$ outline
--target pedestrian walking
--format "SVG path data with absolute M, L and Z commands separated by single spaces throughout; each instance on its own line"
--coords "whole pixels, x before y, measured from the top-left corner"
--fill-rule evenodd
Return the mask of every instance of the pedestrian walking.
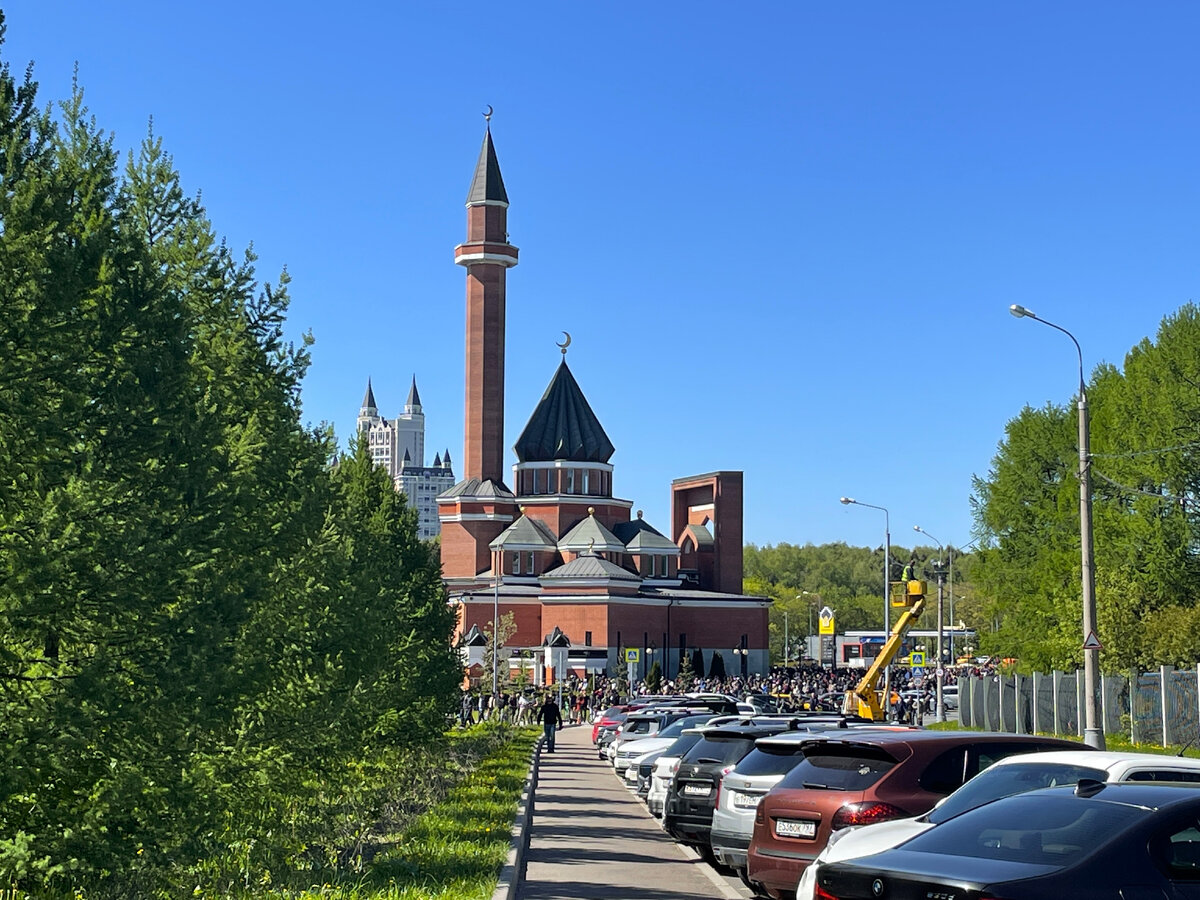
M 539 709 L 537 715 L 537 720 L 543 725 L 546 745 L 549 753 L 555 752 L 555 743 L 556 731 L 562 727 L 563 720 L 559 708 L 552 695 L 547 695 L 545 701 Z

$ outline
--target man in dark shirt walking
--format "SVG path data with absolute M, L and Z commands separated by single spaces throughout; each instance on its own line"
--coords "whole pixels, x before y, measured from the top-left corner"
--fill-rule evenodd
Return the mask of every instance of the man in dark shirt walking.
M 537 718 L 543 725 L 546 745 L 548 752 L 553 753 L 555 749 L 555 742 L 556 730 L 561 727 L 563 721 L 559 708 L 551 695 L 547 695 L 545 701 L 538 711 Z

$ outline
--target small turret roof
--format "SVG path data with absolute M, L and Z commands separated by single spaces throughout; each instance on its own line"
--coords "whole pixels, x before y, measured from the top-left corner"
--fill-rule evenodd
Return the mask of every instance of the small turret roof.
M 419 407 L 421 403 L 415 379 L 415 374 L 414 374 L 408 396 L 406 402 L 406 406 L 415 407 Z
M 468 204 L 479 203 L 487 201 L 508 203 L 508 198 L 503 182 L 489 127 L 485 135 L 467 199 Z
M 362 405 L 363 409 L 373 408 L 377 408 L 370 377 L 368 379 L 368 383 Z
M 439 495 L 439 497 L 449 498 L 461 496 L 466 497 L 490 497 L 513 500 L 515 495 L 502 483 L 488 479 L 469 478 L 459 482 Z
M 440 454 L 436 454 L 433 463 L 433 467 L 437 468 L 441 467 L 442 463 L 441 459 Z M 407 455 L 407 449 L 406 451 L 406 457 Z
M 479 628 L 473 624 L 468 632 L 463 635 L 460 641 L 460 646 L 486 646 L 487 642 L 487 638 Z
M 544 638 L 542 646 L 554 648 L 570 648 L 571 642 L 567 635 L 556 625 L 551 633 L 547 634 Z
M 621 553 L 625 551 L 625 544 L 595 518 L 594 514 L 590 514 L 571 529 L 559 540 L 557 545 L 559 550 L 580 553 L 585 551 Z
M 545 523 L 523 514 L 488 545 L 490 550 L 556 550 L 555 536 Z
M 615 536 L 625 543 L 626 549 L 631 553 L 640 553 L 647 552 L 666 555 L 679 555 L 679 548 L 665 536 L 639 517 L 632 521 L 617 523 L 612 530 Z
M 409 451 L 406 447 L 403 456 L 403 462 L 408 463 L 412 461 Z
M 714 539 L 711 533 L 705 525 L 692 524 L 687 526 L 685 530 L 687 534 L 691 535 L 697 547 L 709 547 L 714 545 Z
M 568 563 L 540 576 L 542 581 L 552 581 L 562 579 L 598 579 L 614 581 L 641 582 L 641 577 L 610 561 L 594 555 L 584 554 Z
M 519 462 L 564 460 L 607 463 L 615 449 L 578 385 L 564 359 L 556 371 L 544 394 L 514 446 Z

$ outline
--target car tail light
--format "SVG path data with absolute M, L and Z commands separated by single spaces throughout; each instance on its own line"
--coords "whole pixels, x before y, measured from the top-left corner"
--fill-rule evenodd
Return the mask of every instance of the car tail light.
M 720 773 L 717 780 L 716 790 L 714 798 L 714 807 L 719 809 L 720 803 L 720 798 L 723 781 L 724 776 L 733 770 L 734 766 L 726 766 Z
M 755 810 L 755 823 L 759 825 L 765 824 L 764 804 L 760 801 Z
M 845 827 L 866 825 L 887 820 L 906 817 L 910 814 L 906 811 L 887 803 L 866 801 L 844 805 L 834 815 L 831 822 L 832 829 L 837 830 Z
M 818 883 L 814 887 L 814 900 L 840 900 L 836 896 L 823 889 Z

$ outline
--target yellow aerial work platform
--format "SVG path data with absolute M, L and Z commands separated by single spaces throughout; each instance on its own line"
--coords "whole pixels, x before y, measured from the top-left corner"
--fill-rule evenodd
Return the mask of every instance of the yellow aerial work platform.
M 909 580 L 890 583 L 890 602 L 892 607 L 905 610 L 893 626 L 889 636 L 878 655 L 857 685 L 844 696 L 843 714 L 854 715 L 874 721 L 885 721 L 886 715 L 879 684 L 888 665 L 892 663 L 901 646 L 904 635 L 917 619 L 925 606 L 926 580 Z

